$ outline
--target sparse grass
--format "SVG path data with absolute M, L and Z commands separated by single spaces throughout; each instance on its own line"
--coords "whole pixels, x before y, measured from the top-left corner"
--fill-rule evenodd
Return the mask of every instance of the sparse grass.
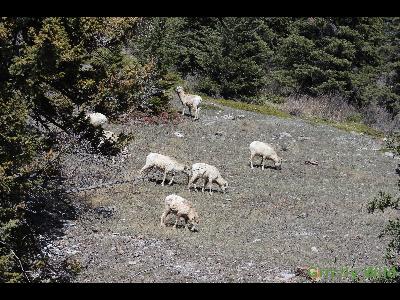
M 349 132 L 353 131 L 359 133 L 365 134 L 374 137 L 381 138 L 385 137 L 383 133 L 360 122 L 354 121 L 351 119 L 342 122 L 324 119 L 316 117 L 311 117 L 299 116 L 300 118 L 306 120 L 312 124 L 319 125 L 317 124 L 327 125 Z M 282 118 L 291 118 L 291 115 L 271 105 L 266 104 L 260 105 L 256 104 L 252 104 L 236 101 L 224 99 L 217 99 L 211 98 L 207 96 L 202 95 L 203 99 L 207 101 L 213 101 L 224 106 L 230 107 L 236 109 L 255 112 L 260 113 L 266 115 L 270 115 Z M 208 109 L 217 109 L 206 104 Z
M 216 99 L 205 96 L 201 96 L 206 100 L 211 100 L 219 104 L 230 107 L 236 109 L 255 112 L 260 113 L 266 115 L 270 115 L 282 118 L 289 118 L 290 116 L 289 114 L 271 105 L 264 104 L 264 105 L 251 104 L 232 100 L 222 99 Z
M 208 104 L 202 104 L 201 107 L 202 109 L 209 110 L 219 110 L 219 108 L 217 106 Z
M 383 138 L 384 134 L 383 133 L 364 124 L 360 122 L 347 121 L 341 122 L 334 121 L 313 117 L 305 117 L 307 118 L 302 118 L 304 119 L 312 124 L 318 124 L 327 125 L 349 132 L 353 131 L 359 133 L 360 133 L 379 138 Z

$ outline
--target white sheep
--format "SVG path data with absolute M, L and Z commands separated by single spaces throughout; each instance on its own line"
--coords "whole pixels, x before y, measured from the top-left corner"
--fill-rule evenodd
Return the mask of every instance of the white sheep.
M 192 115 L 192 109 L 193 109 L 195 113 L 194 120 L 197 120 L 199 117 L 200 107 L 202 100 L 201 96 L 196 95 L 186 94 L 181 86 L 176 87 L 176 89 L 178 95 L 183 106 L 182 115 L 184 115 L 184 113 L 186 106 L 188 107 L 190 115 Z
M 188 184 L 189 191 L 191 186 L 193 183 L 196 191 L 196 187 L 195 182 L 202 177 L 204 180 L 202 191 L 203 193 L 207 183 L 209 186 L 209 191 L 212 195 L 212 191 L 211 187 L 213 182 L 217 183 L 224 193 L 225 193 L 228 186 L 228 182 L 222 177 L 218 169 L 214 166 L 204 163 L 196 163 L 192 165 L 192 176 Z
M 199 222 L 199 218 L 197 213 L 191 202 L 182 197 L 175 194 L 171 194 L 165 198 L 165 208 L 163 213 L 161 216 L 161 226 L 166 227 L 165 221 L 166 217 L 171 213 L 176 214 L 176 220 L 174 226 L 173 226 L 175 230 L 178 222 L 179 222 L 180 218 L 184 218 L 185 222 L 185 228 L 189 228 L 192 232 L 197 230 L 196 226 L 197 226 Z
M 108 123 L 108 119 L 104 114 L 98 113 L 91 113 L 87 115 L 86 114 L 86 119 L 88 119 L 91 125 L 95 126 L 93 127 L 98 127 L 104 124 Z
M 162 185 L 163 187 L 166 177 L 167 173 L 172 173 L 172 177 L 168 185 L 171 185 L 173 181 L 176 172 L 181 172 L 187 175 L 189 180 L 190 171 L 189 166 L 178 162 L 177 160 L 168 156 L 163 155 L 156 153 L 151 153 L 147 156 L 145 165 L 140 171 L 141 177 L 146 170 L 146 175 L 149 170 L 155 167 L 160 169 L 164 171 L 164 175 Z
M 276 169 L 281 169 L 282 159 L 277 154 L 271 145 L 261 142 L 257 141 L 253 141 L 250 145 L 250 153 L 251 151 L 250 159 L 250 163 L 252 170 L 253 168 L 253 158 L 256 156 L 261 156 L 262 158 L 261 165 L 262 163 L 262 170 L 264 170 L 264 166 L 265 162 L 266 159 L 271 160 L 273 161 Z

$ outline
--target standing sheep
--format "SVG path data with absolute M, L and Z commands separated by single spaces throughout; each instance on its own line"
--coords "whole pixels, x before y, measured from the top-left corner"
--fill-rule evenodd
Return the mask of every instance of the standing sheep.
M 189 230 L 193 231 L 197 231 L 196 227 L 199 223 L 199 219 L 198 215 L 191 202 L 175 194 L 171 194 L 165 198 L 165 208 L 163 213 L 161 216 L 161 226 L 166 227 L 165 221 L 166 217 L 171 213 L 176 214 L 176 220 L 174 226 L 175 230 L 178 222 L 179 222 L 180 218 L 184 218 L 185 222 L 185 228 L 189 227 Z
M 193 109 L 195 113 L 194 120 L 197 120 L 199 117 L 199 113 L 201 108 L 199 107 L 202 101 L 201 97 L 197 95 L 186 94 L 181 86 L 176 87 L 176 91 L 180 99 L 183 106 L 182 115 L 184 115 L 185 107 L 187 106 L 189 110 L 190 115 L 192 115 L 192 109 Z
M 199 178 L 203 178 L 204 180 L 202 191 L 203 192 L 206 185 L 208 182 L 209 187 L 209 191 L 211 195 L 212 193 L 212 189 L 211 191 L 212 184 L 213 182 L 217 183 L 224 193 L 226 192 L 226 188 L 228 187 L 228 183 L 227 182 L 221 175 L 217 168 L 214 166 L 203 163 L 197 163 L 192 165 L 192 176 L 188 184 L 188 188 L 190 191 L 190 187 L 193 183 L 196 190 L 196 186 L 195 183 Z
M 265 162 L 266 159 L 274 161 L 275 168 L 280 170 L 281 168 L 282 158 L 280 158 L 272 147 L 271 145 L 261 142 L 257 141 L 253 141 L 250 145 L 250 153 L 251 151 L 250 159 L 250 163 L 252 170 L 253 168 L 253 158 L 256 156 L 261 156 L 262 158 L 261 165 L 262 163 L 262 170 L 264 170 L 264 166 Z
M 108 119 L 107 118 L 104 114 L 98 113 L 91 113 L 86 116 L 86 119 L 88 119 L 91 125 L 95 126 L 93 127 L 98 127 L 104 124 L 108 123 Z
M 147 175 L 148 171 L 154 167 L 158 168 L 164 171 L 164 175 L 162 185 L 163 187 L 166 177 L 167 173 L 172 173 L 172 177 L 168 185 L 171 185 L 173 181 L 176 172 L 181 172 L 187 175 L 189 180 L 190 170 L 189 166 L 182 164 L 178 162 L 174 159 L 168 156 L 163 155 L 156 153 L 151 153 L 147 156 L 145 165 L 140 171 L 141 176 L 146 170 Z

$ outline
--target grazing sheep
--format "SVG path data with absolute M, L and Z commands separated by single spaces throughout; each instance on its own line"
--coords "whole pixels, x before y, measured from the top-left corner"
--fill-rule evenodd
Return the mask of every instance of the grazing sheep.
M 184 115 L 185 107 L 187 106 L 189 110 L 190 115 L 192 115 L 192 109 L 193 109 L 195 113 L 194 120 L 197 120 L 199 117 L 199 113 L 201 108 L 199 107 L 202 101 L 201 97 L 197 95 L 186 94 L 181 86 L 176 87 L 176 91 L 180 99 L 183 106 L 182 115 Z
M 167 173 L 172 173 L 172 177 L 168 185 L 171 185 L 173 181 L 176 172 L 181 172 L 185 173 L 188 177 L 189 180 L 190 170 L 189 166 L 182 164 L 178 162 L 174 159 L 168 156 L 163 155 L 156 153 L 151 153 L 147 156 L 145 165 L 140 171 L 141 176 L 146 170 L 146 175 L 150 169 L 154 167 L 164 170 L 164 175 L 162 185 L 163 187 L 166 177 Z
M 252 170 L 253 168 L 253 161 L 254 156 L 261 156 L 262 158 L 262 170 L 264 170 L 265 159 L 272 160 L 275 164 L 275 168 L 280 170 L 281 168 L 282 158 L 280 158 L 272 147 L 271 145 L 261 142 L 257 141 L 253 141 L 250 145 L 250 150 L 251 154 L 250 157 L 250 163 Z
M 208 182 L 210 195 L 212 192 L 211 188 L 213 182 L 217 183 L 224 193 L 225 193 L 228 186 L 227 182 L 221 175 L 217 168 L 214 166 L 203 163 L 196 163 L 192 165 L 192 176 L 188 184 L 189 191 L 191 184 L 195 184 L 194 185 L 195 190 L 196 188 L 195 182 L 200 178 L 204 179 L 202 190 L 203 193 L 206 185 Z
M 92 126 L 93 125 L 95 127 L 101 126 L 102 125 L 108 123 L 108 120 L 106 116 L 100 113 L 91 113 L 86 116 L 86 120 L 87 118 Z
M 188 227 L 192 231 L 197 231 L 197 226 L 199 222 L 199 217 L 191 202 L 175 194 L 171 194 L 165 198 L 165 208 L 163 213 L 161 216 L 161 226 L 166 227 L 165 221 L 166 217 L 171 213 L 176 214 L 176 220 L 174 225 L 174 229 L 176 229 L 177 224 L 180 218 L 184 218 L 185 222 L 185 228 Z

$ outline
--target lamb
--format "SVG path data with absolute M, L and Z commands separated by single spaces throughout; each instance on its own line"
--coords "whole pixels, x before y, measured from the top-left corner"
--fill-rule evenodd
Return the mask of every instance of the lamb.
M 228 182 L 222 177 L 218 169 L 214 166 L 204 163 L 196 163 L 192 165 L 192 176 L 188 184 L 188 188 L 190 191 L 191 184 L 194 184 L 194 188 L 196 189 L 195 183 L 199 178 L 203 178 L 204 180 L 202 191 L 204 194 L 204 188 L 208 182 L 209 187 L 209 191 L 212 195 L 212 191 L 211 187 L 213 182 L 217 183 L 224 193 L 225 193 L 228 186 Z
M 201 108 L 199 107 L 202 101 L 201 97 L 197 95 L 186 94 L 181 86 L 177 86 L 179 87 L 176 87 L 176 91 L 180 99 L 183 106 L 182 115 L 184 115 L 185 107 L 187 106 L 189 110 L 190 115 L 192 115 L 192 109 L 193 109 L 195 113 L 194 120 L 197 120 L 199 117 L 199 113 Z
M 148 173 L 148 171 L 154 167 L 164 170 L 164 175 L 162 185 L 163 187 L 166 177 L 167 173 L 172 173 L 172 177 L 168 185 L 171 185 L 173 181 L 176 172 L 181 172 L 187 175 L 189 180 L 190 170 L 189 166 L 178 162 L 174 158 L 156 153 L 150 153 L 147 157 L 145 166 L 139 171 L 142 176 L 144 172 Z
M 264 170 L 265 159 L 272 160 L 275 164 L 275 168 L 280 170 L 281 168 L 282 158 L 280 158 L 272 147 L 271 145 L 261 142 L 257 141 L 253 141 L 250 145 L 250 153 L 251 151 L 250 159 L 250 163 L 252 170 L 253 168 L 253 160 L 254 156 L 261 156 L 262 158 L 262 170 Z
M 95 126 L 93 127 L 98 127 L 104 124 L 108 123 L 108 119 L 107 118 L 104 114 L 98 113 L 93 113 L 86 115 L 86 119 L 88 119 L 91 125 Z
M 197 227 L 199 222 L 199 217 L 191 202 L 186 199 L 175 194 L 171 194 L 165 198 L 165 208 L 163 213 L 161 216 L 161 226 L 166 228 L 165 220 L 168 215 L 172 213 L 176 215 L 176 220 L 174 225 L 174 229 L 176 229 L 177 224 L 180 218 L 184 218 L 185 222 L 185 228 L 189 227 L 189 230 L 193 231 L 197 231 Z

